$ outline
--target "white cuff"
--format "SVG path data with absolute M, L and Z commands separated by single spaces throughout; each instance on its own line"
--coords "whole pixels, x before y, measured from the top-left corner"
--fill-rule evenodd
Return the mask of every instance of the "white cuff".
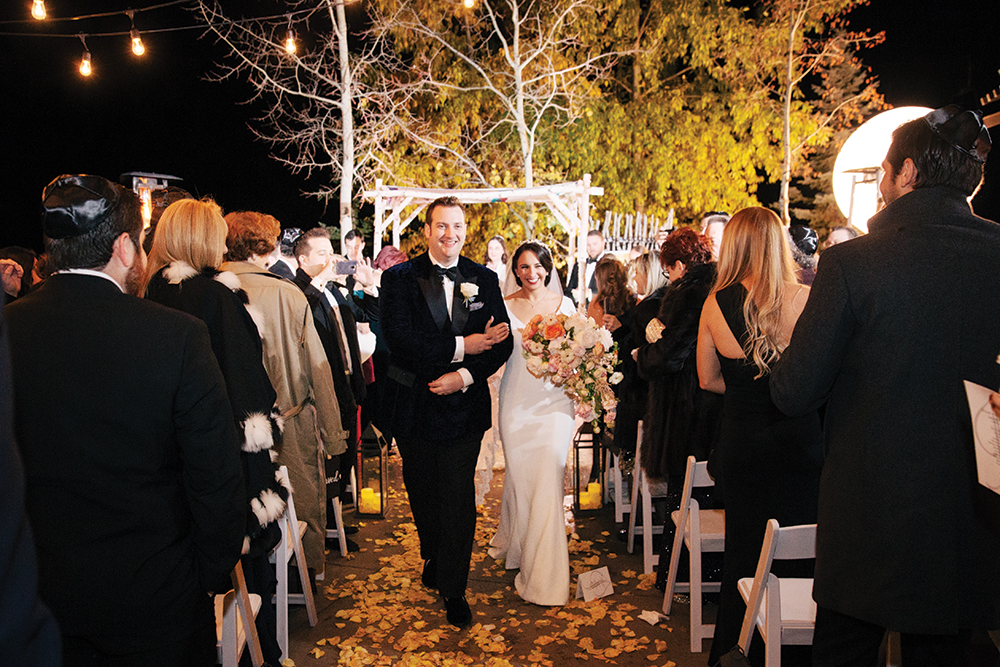
M 456 339 L 456 345 L 454 354 L 451 363 L 459 363 L 463 361 L 465 353 L 464 346 L 464 337 L 458 336 Z M 471 383 L 471 380 L 468 382 Z
M 473 384 L 474 379 L 470 371 L 463 367 L 457 370 L 463 379 L 464 384 L 462 391 L 464 392 L 469 386 Z

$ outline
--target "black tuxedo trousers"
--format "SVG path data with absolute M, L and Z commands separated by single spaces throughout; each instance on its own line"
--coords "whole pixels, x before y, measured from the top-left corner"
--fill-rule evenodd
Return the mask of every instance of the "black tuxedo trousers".
M 397 445 L 403 460 L 403 476 L 421 546 L 421 558 L 435 561 L 439 592 L 447 598 L 464 596 L 466 588 L 476 525 L 475 484 L 475 471 L 483 433 L 447 442 L 414 440 L 397 437 Z

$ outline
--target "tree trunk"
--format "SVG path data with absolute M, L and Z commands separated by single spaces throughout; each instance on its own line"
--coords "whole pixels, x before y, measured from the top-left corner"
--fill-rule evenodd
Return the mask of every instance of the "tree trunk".
M 783 106 L 783 155 L 781 185 L 779 202 L 781 209 L 781 217 L 785 225 L 790 225 L 789 198 L 789 193 L 792 153 L 791 148 L 790 123 L 794 50 L 794 42 L 797 24 L 796 8 L 794 4 L 790 10 L 788 51 L 786 66 L 786 82 Z M 807 5 L 808 0 L 804 0 Z
M 352 98 L 353 84 L 349 61 L 347 25 L 343 2 L 329 2 L 334 6 L 336 14 L 334 23 L 338 44 L 341 80 L 341 94 L 342 138 L 343 138 L 341 180 L 339 198 L 341 252 L 344 252 L 343 241 L 348 231 L 353 228 L 352 215 L 352 188 L 355 172 L 355 155 Z

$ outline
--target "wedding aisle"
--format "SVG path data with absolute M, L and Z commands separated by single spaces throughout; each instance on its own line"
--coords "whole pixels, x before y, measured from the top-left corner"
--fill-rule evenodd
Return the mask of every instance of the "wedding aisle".
M 541 607 L 523 602 L 512 589 L 516 571 L 507 571 L 486 554 L 486 545 L 497 527 L 504 472 L 498 470 L 479 516 L 468 595 L 474 618 L 472 627 L 462 631 L 447 623 L 441 599 L 420 584 L 421 563 L 417 540 L 401 478 L 399 455 L 390 457 L 390 507 L 387 519 L 355 516 L 353 509 L 345 512 L 345 521 L 358 524 L 360 532 L 353 536 L 362 549 L 342 559 L 338 552 L 329 553 L 325 578 L 316 597 L 320 623 L 310 629 L 303 607 L 292 608 L 291 658 L 296 666 L 369 665 L 536 665 L 557 666 L 586 663 L 595 665 L 704 666 L 708 655 L 688 652 L 688 605 L 675 603 L 672 617 L 653 626 L 640 618 L 641 611 L 660 611 L 663 594 L 654 587 L 655 575 L 643 576 L 641 553 L 629 554 L 618 536 L 612 508 L 575 515 L 576 531 L 569 544 L 573 580 L 579 573 L 607 566 L 615 590 L 611 595 L 588 602 L 578 599 L 561 608 Z

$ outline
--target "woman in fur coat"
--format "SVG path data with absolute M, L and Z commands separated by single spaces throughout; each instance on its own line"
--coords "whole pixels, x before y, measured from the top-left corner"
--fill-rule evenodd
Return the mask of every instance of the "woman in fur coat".
M 223 258 L 227 228 L 219 206 L 210 200 L 201 201 L 186 199 L 174 203 L 165 211 L 158 224 L 148 263 L 146 298 L 204 320 L 208 328 L 213 349 L 223 373 L 240 441 L 248 504 L 243 555 L 243 566 L 249 590 L 268 601 L 276 588 L 275 574 L 268 561 L 268 554 L 281 538 L 276 519 L 284 512 L 288 491 L 276 480 L 276 467 L 272 460 L 272 449 L 280 439 L 280 419 L 274 409 L 276 396 L 262 363 L 262 346 L 257 328 L 246 306 L 247 300 L 236 276 L 217 269 Z M 256 619 L 266 663 L 280 665 L 280 650 L 277 643 L 273 605 L 265 604 Z

